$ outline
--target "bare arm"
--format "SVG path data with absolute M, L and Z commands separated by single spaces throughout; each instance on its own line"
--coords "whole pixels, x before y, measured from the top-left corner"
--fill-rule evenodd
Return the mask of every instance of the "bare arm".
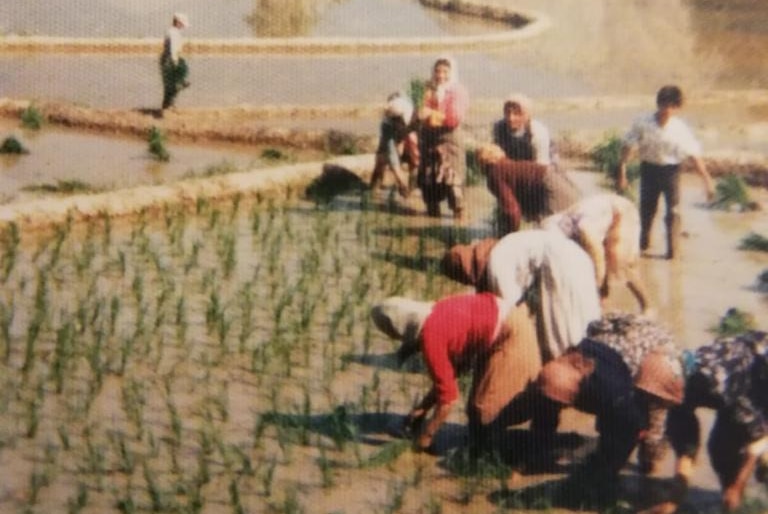
M 616 187 L 617 192 L 621 193 L 626 189 L 628 184 L 627 179 L 627 175 L 626 170 L 627 164 L 632 154 L 632 147 L 625 144 L 623 145 L 621 150 L 617 180 Z
M 713 181 L 705 166 L 704 162 L 701 158 L 696 156 L 692 156 L 691 159 L 693 163 L 694 167 L 696 171 L 702 178 L 704 182 L 706 197 L 710 202 L 714 197 L 714 193 L 715 191 Z

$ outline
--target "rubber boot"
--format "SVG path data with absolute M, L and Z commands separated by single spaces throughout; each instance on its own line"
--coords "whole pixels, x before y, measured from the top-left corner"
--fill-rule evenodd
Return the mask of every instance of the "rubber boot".
M 674 214 L 665 218 L 666 226 L 666 234 L 667 246 L 666 259 L 670 260 L 674 258 L 678 249 L 678 240 L 679 238 L 678 233 L 679 221 L 678 216 Z

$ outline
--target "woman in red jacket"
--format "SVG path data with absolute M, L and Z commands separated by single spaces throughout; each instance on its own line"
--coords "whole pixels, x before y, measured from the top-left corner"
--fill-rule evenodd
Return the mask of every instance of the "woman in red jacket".
M 534 320 L 525 302 L 512 308 L 500 298 L 490 293 L 451 295 L 434 303 L 392 297 L 374 307 L 371 314 L 375 325 L 386 334 L 403 342 L 397 354 L 400 361 L 421 350 L 433 383 L 432 388 L 411 411 L 406 420 L 406 426 L 417 431 L 417 445 L 423 449 L 429 448 L 436 433 L 448 416 L 460 395 L 456 376 L 466 372 L 473 372 L 473 385 L 467 405 L 471 442 L 488 443 L 490 434 L 483 430 L 492 427 L 495 420 L 510 401 L 531 385 L 541 366 Z M 427 421 L 428 414 L 434 410 L 434 415 Z

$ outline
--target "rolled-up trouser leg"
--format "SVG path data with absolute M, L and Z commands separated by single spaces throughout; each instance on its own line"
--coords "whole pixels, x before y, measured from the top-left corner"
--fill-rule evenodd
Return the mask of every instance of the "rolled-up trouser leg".
M 508 406 L 525 393 L 541 368 L 541 360 L 536 335 L 536 327 L 527 305 L 523 303 L 511 311 L 504 323 L 501 339 L 494 351 L 477 365 L 473 381 L 473 387 L 467 407 L 471 436 L 475 437 L 474 443 L 484 446 L 495 444 L 509 425 L 506 423 Z M 528 419 L 517 419 L 516 423 L 522 423 Z

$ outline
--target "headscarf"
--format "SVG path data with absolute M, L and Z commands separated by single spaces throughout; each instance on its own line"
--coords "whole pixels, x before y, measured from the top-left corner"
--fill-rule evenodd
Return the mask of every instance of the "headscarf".
M 402 343 L 397 353 L 400 364 L 408 357 L 419 350 L 421 331 L 425 321 L 434 306 L 434 302 L 418 301 L 402 297 L 391 297 L 374 306 L 371 310 L 371 317 L 377 328 L 390 337 L 401 341 Z
M 454 245 L 445 253 L 441 262 L 441 269 L 444 275 L 461 283 L 474 286 L 478 292 L 490 291 L 486 270 L 491 251 L 498 239 L 486 238 L 467 245 Z

